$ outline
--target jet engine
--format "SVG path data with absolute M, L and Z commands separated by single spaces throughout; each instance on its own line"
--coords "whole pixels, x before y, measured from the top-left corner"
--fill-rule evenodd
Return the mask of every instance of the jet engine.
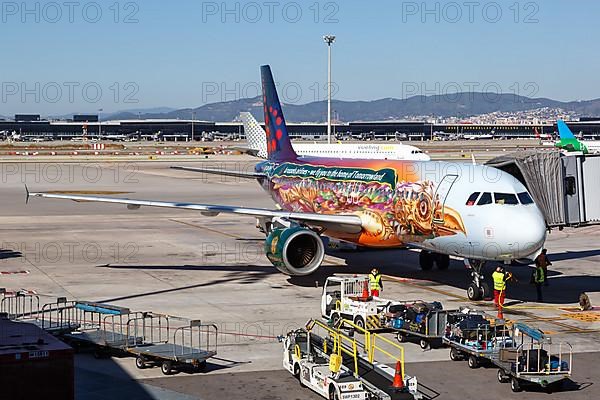
M 275 267 L 281 272 L 291 276 L 302 276 L 309 275 L 316 271 L 321 265 L 325 254 L 324 245 L 321 237 L 315 232 L 302 226 L 293 226 L 289 227 L 272 229 L 265 242 L 265 251 L 266 255 Z

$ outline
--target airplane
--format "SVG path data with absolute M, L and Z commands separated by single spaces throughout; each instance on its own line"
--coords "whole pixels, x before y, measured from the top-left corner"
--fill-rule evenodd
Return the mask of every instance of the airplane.
M 305 276 L 316 272 L 323 262 L 325 253 L 324 236 L 374 249 L 409 247 L 420 249 L 419 261 L 421 269 L 448 269 L 451 255 L 463 258 L 470 267 L 473 281 L 467 288 L 468 298 L 475 300 L 488 297 L 490 290 L 484 279 L 482 266 L 491 261 L 509 263 L 513 260 L 532 259 L 540 252 L 546 237 L 546 225 L 541 212 L 523 185 L 517 179 L 501 170 L 481 165 L 436 161 L 379 160 L 346 159 L 298 156 L 292 147 L 270 67 L 261 66 L 263 107 L 265 116 L 268 159 L 258 163 L 251 172 L 187 167 L 171 167 L 176 169 L 251 179 L 256 179 L 281 209 L 267 209 L 196 203 L 157 201 L 44 192 L 32 193 L 26 188 L 27 196 L 55 199 L 67 199 L 85 203 L 96 202 L 123 204 L 133 210 L 146 206 L 193 210 L 205 216 L 216 216 L 223 213 L 257 218 L 259 229 L 266 234 L 265 255 L 279 271 L 291 276 Z
M 491 134 L 468 134 L 463 136 L 463 138 L 467 140 L 490 140 L 494 138 L 495 137 Z
M 557 125 L 560 139 L 555 143 L 555 147 L 570 152 L 583 152 L 585 155 L 591 152 L 595 153 L 600 152 L 600 141 L 582 141 L 578 140 L 563 120 L 558 120 Z
M 292 146 L 297 155 L 301 157 L 306 156 L 362 159 L 416 160 L 429 161 L 430 157 L 421 150 L 414 146 L 401 144 L 372 144 L 350 143 L 337 143 L 333 144 L 323 143 L 293 143 Z M 240 113 L 249 148 L 259 157 L 267 159 L 267 144 L 265 131 L 251 113 L 247 112 Z

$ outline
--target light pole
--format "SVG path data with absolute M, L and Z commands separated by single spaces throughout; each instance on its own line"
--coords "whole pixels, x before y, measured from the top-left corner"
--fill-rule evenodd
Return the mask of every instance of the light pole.
M 336 38 L 334 35 L 325 35 L 323 38 L 325 42 L 328 46 L 328 124 L 327 129 L 328 143 L 331 143 L 331 110 L 332 84 L 331 80 L 332 75 L 331 68 L 331 46 L 334 42 Z
M 195 111 L 192 111 L 192 115 L 191 130 L 191 141 L 194 142 L 194 125 L 195 115 Z

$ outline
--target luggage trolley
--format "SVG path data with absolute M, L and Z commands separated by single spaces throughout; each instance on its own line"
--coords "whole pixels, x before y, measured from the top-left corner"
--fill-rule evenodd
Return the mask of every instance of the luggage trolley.
M 217 344 L 218 328 L 213 324 L 203 324 L 198 320 L 189 321 L 177 317 L 148 313 L 129 319 L 126 328 L 127 341 L 124 350 L 136 357 L 136 367 L 142 369 L 154 364 L 160 364 L 163 374 L 168 375 L 179 367 L 192 367 L 195 372 L 202 371 L 206 368 L 207 360 L 217 354 Z M 180 322 L 176 326 L 172 326 L 172 320 Z
M 412 338 L 417 338 L 420 346 L 424 350 L 432 347 L 436 347 L 443 344 L 442 339 L 445 333 L 449 314 L 458 312 L 456 311 L 443 310 L 441 303 L 437 302 L 428 303 L 420 300 L 416 301 L 409 301 L 395 302 L 387 307 L 387 311 L 384 316 L 384 321 L 383 325 L 395 331 L 398 342 L 402 343 L 406 342 Z M 422 308 L 421 312 L 415 308 Z
M 513 325 L 512 333 L 513 341 L 513 347 L 500 348 L 499 352 L 493 354 L 491 360 L 498 368 L 497 378 L 500 383 L 510 382 L 512 391 L 519 392 L 526 385 L 537 385 L 550 391 L 570 378 L 572 367 L 572 346 L 568 343 L 553 344 L 550 338 L 546 336 L 539 330 L 518 322 Z

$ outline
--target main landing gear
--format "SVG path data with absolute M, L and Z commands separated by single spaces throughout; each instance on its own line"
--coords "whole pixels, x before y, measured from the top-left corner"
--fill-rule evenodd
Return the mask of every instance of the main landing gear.
M 485 265 L 485 261 L 469 259 L 468 263 L 471 268 L 471 274 L 473 279 L 472 283 L 468 286 L 467 291 L 467 295 L 470 300 L 475 301 L 481 300 L 487 298 L 491 295 L 491 291 L 489 285 L 484 281 L 484 277 L 482 272 Z
M 450 259 L 448 255 L 436 253 L 425 250 L 421 250 L 420 254 L 419 259 L 420 266 L 422 270 L 432 270 L 434 263 L 439 270 L 445 270 L 449 268 Z

